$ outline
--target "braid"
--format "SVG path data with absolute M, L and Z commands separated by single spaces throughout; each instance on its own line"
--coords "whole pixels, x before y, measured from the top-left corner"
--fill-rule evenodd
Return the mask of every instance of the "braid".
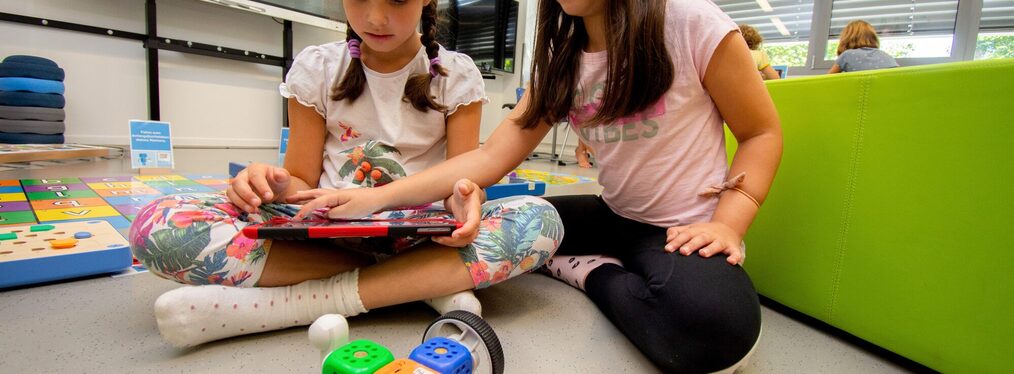
M 405 86 L 403 101 L 411 103 L 414 108 L 423 112 L 433 109 L 439 111 L 446 111 L 447 107 L 436 102 L 430 94 L 430 84 L 436 75 L 447 77 L 447 71 L 439 62 L 439 45 L 436 40 L 437 26 L 437 1 L 432 1 L 423 8 L 420 22 L 422 34 L 421 41 L 425 49 L 430 63 L 430 67 L 427 73 L 414 75 L 410 77 Z
M 357 57 L 353 57 L 347 69 L 343 78 L 340 82 L 336 80 L 331 90 L 331 99 L 337 101 L 348 99 L 350 103 L 355 101 L 362 93 L 366 84 L 366 78 L 361 59 Z M 351 27 L 347 27 L 347 42 L 354 41 L 361 41 L 361 39 Z

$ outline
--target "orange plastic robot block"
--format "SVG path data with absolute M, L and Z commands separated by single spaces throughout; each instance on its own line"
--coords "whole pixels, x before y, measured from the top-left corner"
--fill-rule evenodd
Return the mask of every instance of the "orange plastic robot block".
M 439 373 L 413 360 L 405 358 L 399 358 L 376 371 L 375 374 L 439 374 Z
M 71 248 L 77 245 L 78 239 L 68 238 L 66 239 L 58 239 L 49 241 L 50 245 L 55 249 L 62 249 Z

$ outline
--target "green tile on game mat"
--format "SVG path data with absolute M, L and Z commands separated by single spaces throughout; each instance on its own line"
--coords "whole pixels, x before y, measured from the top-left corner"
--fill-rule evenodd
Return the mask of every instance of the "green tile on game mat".
M 38 200 L 67 199 L 94 197 L 99 197 L 99 195 L 92 191 L 88 190 L 73 190 L 69 191 L 49 192 L 27 192 L 28 199 L 33 201 Z
M 132 222 L 133 222 L 136 217 L 136 215 L 127 215 L 129 216 L 125 216 L 125 218 Z
M 28 179 L 22 180 L 22 184 L 26 186 L 47 185 L 60 184 L 64 185 L 68 184 L 72 184 L 83 183 L 79 178 L 49 178 L 45 179 Z
M 30 211 L 13 211 L 11 212 L 0 212 L 0 225 L 22 224 L 29 223 L 35 223 L 37 222 L 34 214 Z

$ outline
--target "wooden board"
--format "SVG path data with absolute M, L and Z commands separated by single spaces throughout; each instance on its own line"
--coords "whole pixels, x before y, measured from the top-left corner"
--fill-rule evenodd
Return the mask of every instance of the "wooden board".
M 0 288 L 19 286 L 104 273 L 117 272 L 132 266 L 132 258 L 128 242 L 109 222 L 101 220 L 5 227 L 0 228 Z
M 5 163 L 46 160 L 63 159 L 69 159 L 110 156 L 122 150 L 114 148 L 95 146 L 72 144 L 44 145 L 35 144 L 0 144 L 0 163 Z

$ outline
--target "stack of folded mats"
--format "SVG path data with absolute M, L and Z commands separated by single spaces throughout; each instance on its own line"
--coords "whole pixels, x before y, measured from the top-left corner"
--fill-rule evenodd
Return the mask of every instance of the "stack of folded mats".
M 33 56 L 16 55 L 5 58 L 0 64 L 0 143 L 17 144 L 64 144 L 65 116 L 64 81 L 65 75 L 64 70 L 51 60 Z

